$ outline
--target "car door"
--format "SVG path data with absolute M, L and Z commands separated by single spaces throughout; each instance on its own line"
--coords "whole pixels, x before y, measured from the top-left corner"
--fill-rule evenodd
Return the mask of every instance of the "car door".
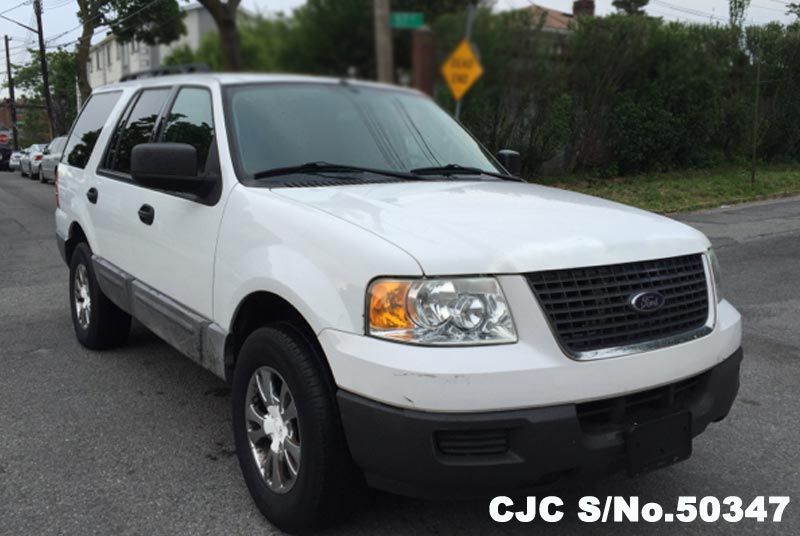
M 195 199 L 189 196 L 141 187 L 137 195 L 138 210 L 151 216 L 152 221 L 137 221 L 137 252 L 130 261 L 141 281 L 207 319 L 212 317 L 213 270 L 216 241 L 224 204 L 220 196 L 222 185 L 215 134 L 215 122 L 210 87 L 186 86 L 177 89 L 165 114 L 157 138 L 158 142 L 188 143 L 197 149 L 199 171 L 217 179 L 217 197 L 213 202 Z
M 145 88 L 131 98 L 117 123 L 97 169 L 94 187 L 93 210 L 98 248 L 105 261 L 137 278 L 142 278 L 140 253 L 139 234 L 141 223 L 138 216 L 142 188 L 133 181 L 130 174 L 130 153 L 135 144 L 151 142 L 156 133 L 156 126 L 172 91 L 172 86 Z
M 125 189 L 126 193 L 119 207 L 119 229 L 126 229 L 132 233 L 135 247 L 116 252 L 122 267 L 141 282 L 205 318 L 212 317 L 212 291 L 214 262 L 217 234 L 222 216 L 223 205 L 218 194 L 215 203 L 141 186 L 129 180 L 118 180 L 117 188 Z M 211 90 L 205 87 L 185 86 L 172 91 L 158 120 L 154 122 L 141 118 L 147 113 L 155 112 L 156 99 L 150 99 L 150 110 L 134 110 L 127 122 L 129 126 L 141 123 L 148 132 L 136 134 L 137 140 L 133 140 L 131 134 L 123 132 L 115 157 L 116 172 L 130 171 L 130 151 L 137 141 L 187 143 L 197 148 L 198 170 L 219 180 L 218 193 L 222 186 L 216 144 Z

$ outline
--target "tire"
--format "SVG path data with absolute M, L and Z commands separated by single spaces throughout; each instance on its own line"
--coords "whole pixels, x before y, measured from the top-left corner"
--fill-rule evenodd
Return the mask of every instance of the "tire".
M 92 350 L 103 350 L 119 346 L 125 343 L 130 330 L 131 316 L 111 302 L 102 292 L 97 282 L 91 257 L 91 250 L 87 243 L 81 243 L 76 246 L 71 258 L 70 267 L 69 299 L 74 330 L 78 341 L 85 347 Z
M 355 473 L 340 423 L 333 385 L 314 350 L 293 326 L 277 324 L 255 330 L 243 343 L 235 369 L 232 386 L 233 425 L 236 450 L 244 480 L 257 507 L 268 520 L 280 529 L 290 533 L 305 534 L 336 523 L 346 511 L 354 485 Z M 265 427 L 254 426 L 256 416 L 245 417 L 246 410 L 252 404 L 258 416 L 269 418 L 273 410 L 285 425 L 285 441 L 278 440 L 278 454 L 273 451 L 274 437 L 280 437 L 280 430 L 272 435 L 264 435 Z M 283 399 L 268 411 L 254 383 L 257 371 L 262 379 L 262 392 L 272 392 L 266 386 L 270 384 Z M 248 434 L 261 435 L 252 448 Z M 259 449 L 258 457 L 265 467 L 263 477 L 254 450 Z M 280 487 L 277 472 L 284 475 L 285 484 Z M 272 467 L 264 460 L 273 452 Z M 293 450 L 301 454 L 295 460 Z M 288 398 L 281 386 L 288 388 Z M 293 400 L 295 410 L 287 400 Z M 293 477 L 291 465 L 297 471 Z
M 37 173 L 36 178 L 38 178 L 39 182 L 44 184 L 48 182 L 46 178 L 44 176 L 40 167 Z

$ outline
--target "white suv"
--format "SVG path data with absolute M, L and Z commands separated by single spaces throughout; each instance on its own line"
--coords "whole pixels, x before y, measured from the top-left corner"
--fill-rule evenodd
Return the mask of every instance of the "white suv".
M 97 89 L 81 111 L 67 142 L 58 172 L 56 222 L 59 246 L 70 271 L 70 301 L 75 332 L 82 345 L 99 351 L 125 342 L 132 316 L 183 353 L 232 384 L 233 430 L 241 470 L 257 507 L 276 525 L 288 531 L 307 531 L 332 521 L 347 503 L 347 491 L 361 480 L 385 490 L 418 497 L 520 492 L 559 480 L 582 479 L 624 470 L 633 476 L 689 457 L 693 438 L 726 416 L 737 394 L 741 356 L 741 315 L 719 294 L 716 262 L 708 240 L 699 232 L 667 218 L 595 198 L 515 180 L 518 154 L 503 150 L 495 159 L 429 98 L 407 89 L 362 82 L 292 76 L 194 74 L 137 79 Z

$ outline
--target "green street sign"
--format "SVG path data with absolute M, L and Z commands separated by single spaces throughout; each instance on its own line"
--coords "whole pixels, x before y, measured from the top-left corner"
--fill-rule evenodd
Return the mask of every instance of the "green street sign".
M 425 24 L 424 12 L 392 12 L 390 15 L 390 26 L 394 29 L 415 29 L 419 28 Z

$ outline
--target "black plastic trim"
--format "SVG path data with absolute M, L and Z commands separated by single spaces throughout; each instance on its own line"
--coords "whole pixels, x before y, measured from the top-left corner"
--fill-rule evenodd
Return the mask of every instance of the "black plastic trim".
M 57 247 L 59 251 L 61 257 L 65 264 L 67 264 L 66 245 L 66 240 L 57 233 L 56 232 L 56 237 Z
M 93 262 L 99 285 L 105 295 L 116 305 L 130 314 L 161 338 L 191 359 L 221 378 L 225 380 L 224 362 L 225 330 L 202 315 L 184 306 L 162 293 L 140 281 L 101 257 L 93 255 Z
M 478 413 L 433 413 L 393 407 L 340 390 L 337 396 L 344 430 L 353 459 L 362 469 L 369 484 L 380 489 L 409 496 L 431 498 L 452 498 L 522 492 L 560 481 L 583 481 L 626 470 L 625 428 L 629 423 L 599 429 L 582 427 L 575 403 L 540 408 Z M 665 415 L 678 410 L 691 412 L 691 436 L 696 436 L 703 432 L 709 423 L 719 421 L 727 415 L 738 393 L 740 364 L 743 354 L 741 347 L 720 364 L 698 375 L 702 380 L 691 396 L 680 403 L 680 408 L 669 406 L 661 410 Z M 485 455 L 447 455 L 437 443 L 437 434 L 443 432 L 492 432 L 495 437 L 502 430 L 508 439 L 508 450 L 497 449 Z M 685 384 L 686 378 L 675 385 Z

